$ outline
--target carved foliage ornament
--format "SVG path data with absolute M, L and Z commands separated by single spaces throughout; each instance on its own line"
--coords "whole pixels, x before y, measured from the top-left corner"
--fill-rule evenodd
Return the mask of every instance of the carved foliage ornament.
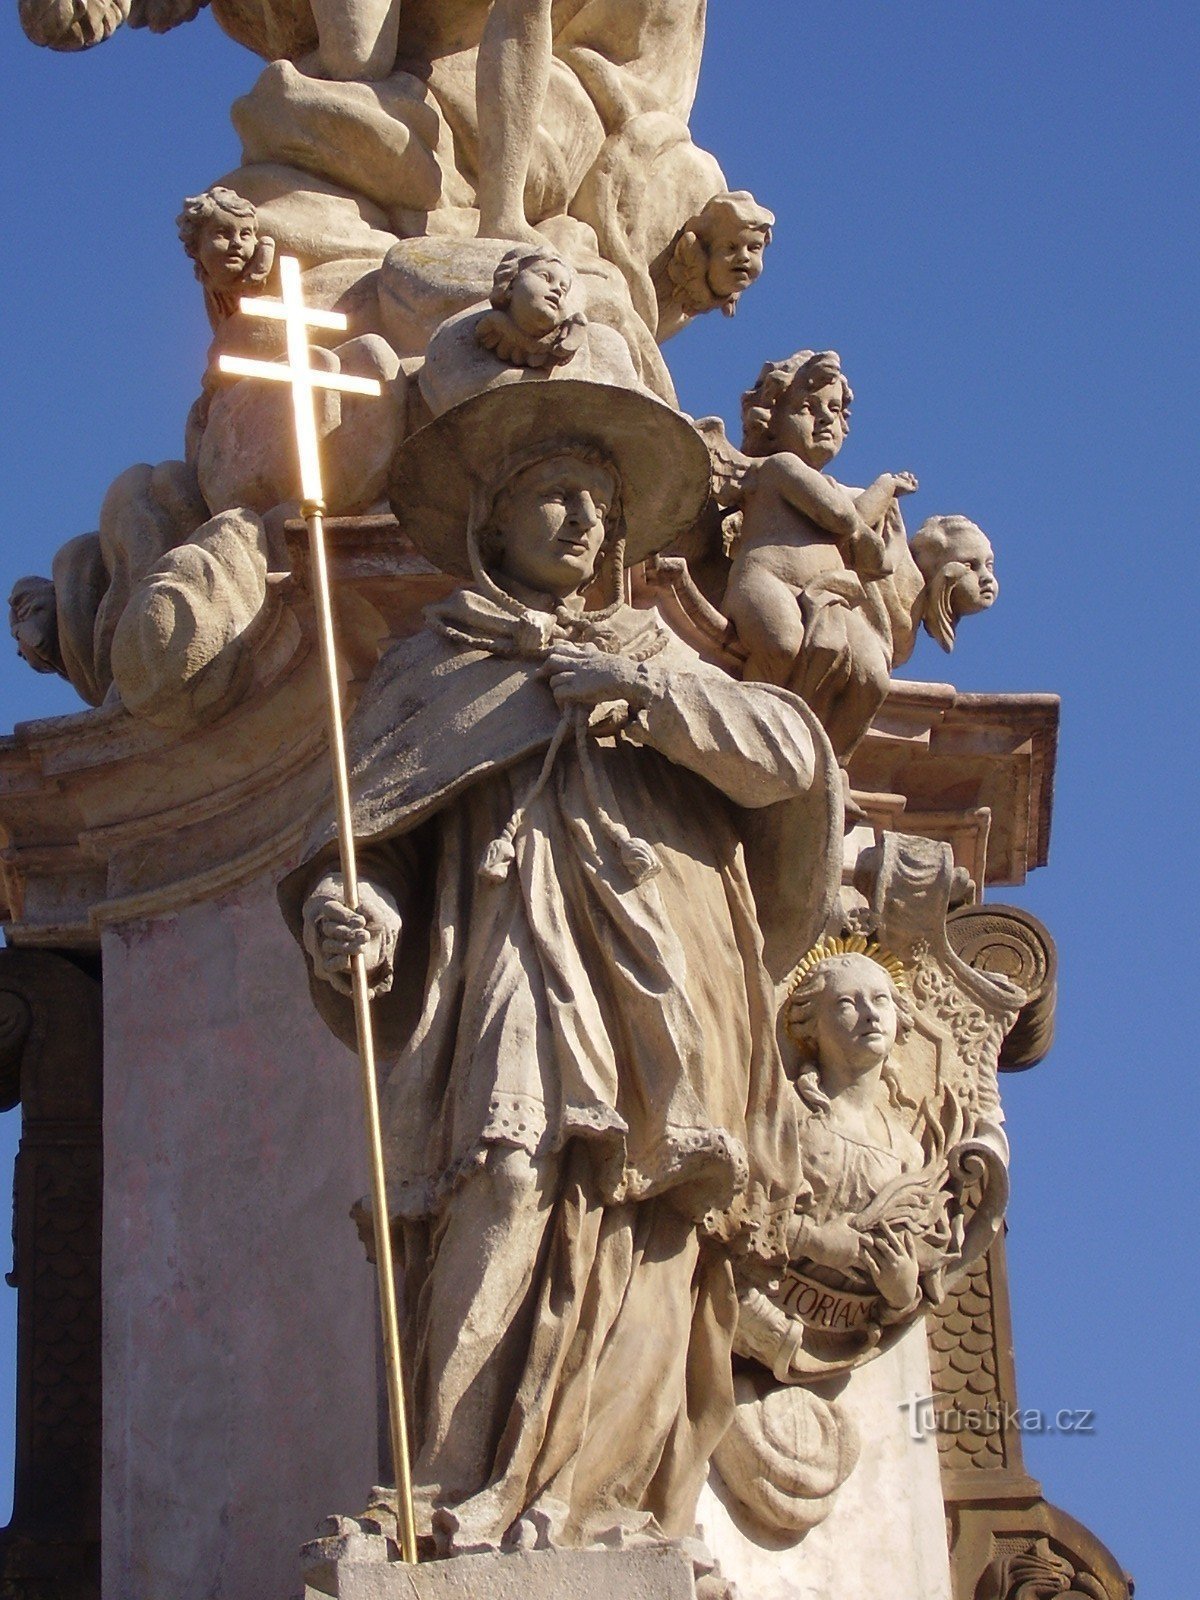
M 1080 1569 L 1057 1550 L 1048 1538 L 1042 1537 L 1027 1549 L 1014 1554 L 998 1557 L 985 1571 L 976 1590 L 975 1600 L 1067 1600 L 1108 1600 L 1108 1592 L 1102 1582 L 1086 1570 Z

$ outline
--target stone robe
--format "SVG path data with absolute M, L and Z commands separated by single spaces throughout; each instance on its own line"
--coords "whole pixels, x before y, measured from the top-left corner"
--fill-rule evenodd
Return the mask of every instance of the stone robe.
M 395 1052 L 382 1086 L 391 1204 L 403 1247 L 415 1410 L 415 1477 L 429 1523 L 447 1549 L 496 1544 L 508 1533 L 577 1543 L 649 1523 L 688 1534 L 707 1460 L 731 1414 L 730 1346 L 736 1316 L 730 1250 L 783 1256 L 783 1230 L 802 1189 L 793 1093 L 783 1078 L 775 1038 L 776 982 L 819 932 L 836 879 L 837 813 L 832 755 L 810 713 L 785 690 L 740 683 L 704 664 L 650 614 L 623 608 L 606 620 L 560 614 L 523 627 L 485 598 L 465 590 L 430 613 L 430 628 L 384 655 L 349 730 L 361 875 L 393 894 L 405 919 L 392 989 L 373 1006 L 382 1049 Z M 537 670 L 554 631 L 645 662 L 653 703 L 632 721 L 600 711 L 591 728 L 574 727 L 546 764 L 562 716 Z M 280 894 L 297 933 L 305 895 L 332 863 L 327 826 Z M 515 814 L 522 815 L 506 876 L 488 877 L 479 866 Z M 313 983 L 321 1013 L 350 1042 L 350 1004 L 327 984 Z

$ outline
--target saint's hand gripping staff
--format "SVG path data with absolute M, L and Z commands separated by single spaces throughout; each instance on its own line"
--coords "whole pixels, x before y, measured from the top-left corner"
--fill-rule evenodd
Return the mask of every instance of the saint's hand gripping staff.
M 309 365 L 308 328 L 346 330 L 347 320 L 343 314 L 305 307 L 298 260 L 284 255 L 280 260 L 281 300 L 256 297 L 241 300 L 242 314 L 284 321 L 287 341 L 286 364 L 222 355 L 219 369 L 231 375 L 285 382 L 291 384 L 303 513 L 308 528 L 312 587 L 317 613 L 326 686 L 329 737 L 345 903 L 355 910 L 360 907 L 332 613 L 324 541 L 324 504 L 313 396 L 317 388 L 378 397 L 383 392 L 377 380 L 318 370 Z M 391 1442 L 398 1497 L 398 1541 L 403 1560 L 416 1563 L 417 1557 L 400 1345 L 375 1066 L 368 977 L 362 952 L 351 957 L 352 992 L 369 1143 L 375 1242 L 387 1382 Z

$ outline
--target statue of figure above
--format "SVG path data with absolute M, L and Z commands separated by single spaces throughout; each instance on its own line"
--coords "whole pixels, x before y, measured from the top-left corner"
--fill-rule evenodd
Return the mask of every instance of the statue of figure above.
M 225 32 L 272 64 L 232 112 L 243 143 L 243 166 L 223 181 L 261 206 L 275 189 L 266 221 L 280 249 L 310 264 L 313 208 L 338 213 L 346 199 L 367 206 L 393 239 L 437 231 L 521 241 L 553 216 L 575 215 L 592 230 L 599 254 L 645 282 L 651 264 L 726 183 L 715 159 L 692 144 L 688 128 L 704 40 L 705 0 L 329 0 L 212 0 L 212 14 Z M 123 21 L 161 33 L 196 16 L 197 0 L 20 0 L 21 21 L 32 42 L 67 51 L 103 43 Z

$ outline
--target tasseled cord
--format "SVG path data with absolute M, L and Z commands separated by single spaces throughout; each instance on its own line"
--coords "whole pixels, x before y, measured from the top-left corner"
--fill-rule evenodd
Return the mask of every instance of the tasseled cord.
M 642 883 L 661 871 L 661 862 L 648 842 L 631 834 L 627 827 L 608 812 L 599 796 L 588 737 L 587 714 L 581 707 L 563 714 L 547 751 L 537 778 L 514 811 L 503 832 L 488 845 L 482 856 L 478 870 L 479 876 L 495 884 L 504 882 L 516 853 L 514 841 L 522 826 L 528 809 L 546 786 L 566 737 L 573 729 L 585 791 L 603 833 L 617 848 L 620 860 L 635 885 Z
M 617 848 L 620 859 L 635 884 L 640 884 L 661 871 L 661 862 L 648 842 L 631 834 L 627 827 L 611 815 L 603 805 L 598 792 L 591 748 L 587 741 L 587 715 L 581 711 L 575 715 L 576 746 L 585 789 L 595 815 L 604 833 Z
M 506 879 L 511 862 L 515 859 L 515 838 L 523 823 L 528 808 L 542 791 L 550 777 L 559 752 L 575 720 L 574 713 L 565 713 L 556 728 L 537 778 L 521 802 L 514 811 L 503 832 L 488 845 L 483 854 L 477 874 L 490 882 L 501 883 Z

